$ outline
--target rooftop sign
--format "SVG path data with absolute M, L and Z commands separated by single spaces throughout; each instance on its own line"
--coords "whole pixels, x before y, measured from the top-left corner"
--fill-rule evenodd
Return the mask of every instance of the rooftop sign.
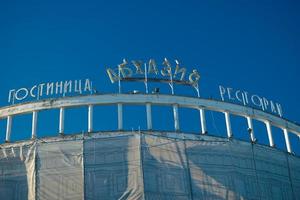
M 129 62 L 125 59 L 114 68 L 107 68 L 106 71 L 111 83 L 119 82 L 119 93 L 121 93 L 121 81 L 139 81 L 144 82 L 146 91 L 145 93 L 148 94 L 148 82 L 159 82 L 168 83 L 171 89 L 172 94 L 174 94 L 174 84 L 179 84 L 191 86 L 197 91 L 198 98 L 200 97 L 199 88 L 200 73 L 195 69 L 189 71 L 176 60 L 172 63 L 165 57 L 159 65 L 153 58 L 145 62 L 140 60 L 133 60 Z M 10 89 L 8 97 L 8 102 L 13 104 L 20 101 L 34 99 L 38 100 L 43 97 L 55 97 L 60 96 L 64 97 L 76 94 L 93 94 L 95 90 L 90 79 L 86 79 L 82 80 L 72 80 L 42 83 L 33 86 L 28 88 Z M 229 87 L 225 87 L 220 85 L 219 90 L 222 101 L 226 101 L 254 107 L 270 113 L 278 115 L 282 118 L 282 108 L 280 104 L 266 98 L 240 90 L 237 90 Z
M 115 68 L 107 68 L 107 73 L 112 83 L 114 83 L 122 79 L 131 78 L 135 76 L 143 76 L 147 79 L 150 74 L 156 78 L 166 78 L 170 81 L 184 82 L 191 85 L 197 85 L 200 78 L 200 75 L 196 69 L 195 69 L 190 72 L 188 72 L 186 68 L 181 66 L 178 60 L 175 60 L 175 66 L 172 66 L 172 64 L 166 57 L 159 66 L 154 59 L 150 59 L 147 63 L 139 60 L 133 60 L 129 62 L 125 59 L 122 60 L 124 61 Z
M 230 87 L 225 87 L 220 85 L 219 88 L 220 94 L 222 101 L 227 101 L 241 104 L 245 106 L 250 106 L 255 107 L 267 112 L 278 115 L 279 115 L 281 118 L 283 114 L 281 104 L 255 94 L 250 94 L 249 92 L 232 88 Z
M 8 98 L 8 102 L 13 104 L 17 101 L 20 101 L 28 99 L 35 99 L 39 100 L 41 97 L 45 96 L 49 97 L 51 96 L 58 95 L 63 96 L 73 94 L 80 94 L 93 93 L 92 85 L 92 81 L 88 80 L 90 79 L 86 79 L 84 80 L 74 80 L 62 81 L 45 83 L 41 83 L 28 88 L 11 89 L 9 92 Z
M 146 93 L 148 93 L 148 87 L 147 83 L 151 81 L 152 82 L 167 82 L 171 88 L 172 94 L 174 94 L 174 88 L 173 84 L 181 84 L 193 86 L 196 90 L 199 97 L 199 92 L 198 83 L 200 79 L 200 75 L 196 69 L 194 69 L 189 73 L 186 68 L 181 66 L 178 60 L 174 60 L 175 65 L 173 65 L 167 58 L 163 58 L 165 59 L 159 65 L 153 58 L 146 62 L 139 60 L 133 60 L 130 62 L 125 59 L 122 60 L 124 61 L 113 68 L 107 68 L 106 70 L 109 78 L 112 83 L 119 82 L 119 94 L 121 91 L 121 86 L 120 81 L 144 81 L 146 89 Z

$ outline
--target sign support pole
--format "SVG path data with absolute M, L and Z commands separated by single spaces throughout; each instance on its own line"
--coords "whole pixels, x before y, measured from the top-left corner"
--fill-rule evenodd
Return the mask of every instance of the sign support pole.
M 145 62 L 144 66 L 145 74 L 145 83 L 144 81 L 145 84 L 146 94 L 148 94 L 148 83 L 147 70 L 147 66 Z
M 118 66 L 118 84 L 119 94 L 121 94 L 121 68 L 122 67 Z

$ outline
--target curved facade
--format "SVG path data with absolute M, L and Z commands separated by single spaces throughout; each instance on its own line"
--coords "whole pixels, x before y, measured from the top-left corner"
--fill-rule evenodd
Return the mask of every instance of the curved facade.
M 1 146 L 0 157 L 1 176 L 0 189 L 0 199 L 88 199 L 273 199 L 300 199 L 300 158 L 270 147 L 235 140 L 204 135 L 195 135 L 171 132 L 120 132 L 101 132 L 90 134 L 59 137 L 21 142 L 13 144 L 5 144 Z
M 0 199 L 40 199 L 44 200 L 109 199 L 233 199 L 300 199 L 300 158 L 294 155 L 289 137 L 290 133 L 300 137 L 300 126 L 293 122 L 256 109 L 214 100 L 171 95 L 147 94 L 105 94 L 60 98 L 26 103 L 0 108 L 0 119 L 6 119 L 6 143 L 0 145 Z M 113 131 L 99 132 L 93 129 L 93 107 L 111 105 L 116 105 L 118 129 Z M 88 125 L 86 132 L 76 135 L 65 135 L 64 126 L 65 110 L 74 107 L 86 107 L 88 111 L 87 117 Z M 147 130 L 143 131 L 125 131 L 123 125 L 123 105 L 145 105 Z M 38 112 L 51 109 L 59 109 L 59 136 L 48 138 L 40 138 L 37 132 Z M 32 113 L 32 129 L 31 138 L 22 142 L 10 143 L 13 120 L 16 115 Z M 172 108 L 173 118 L 167 121 L 174 121 L 174 132 L 166 132 L 154 131 L 152 125 L 152 106 L 168 106 Z M 207 134 L 205 114 L 206 110 L 223 113 L 226 126 L 226 138 L 212 136 Z M 201 128 L 197 134 L 190 134 L 180 131 L 180 108 L 190 108 L 199 111 L 199 121 Z M 247 128 L 250 138 L 249 142 L 240 141 L 234 139 L 231 127 L 231 114 L 244 118 L 247 122 Z M 258 132 L 253 125 L 254 120 L 265 123 L 269 146 L 257 144 L 255 136 Z M 278 150 L 273 140 L 272 127 L 282 130 L 286 151 Z

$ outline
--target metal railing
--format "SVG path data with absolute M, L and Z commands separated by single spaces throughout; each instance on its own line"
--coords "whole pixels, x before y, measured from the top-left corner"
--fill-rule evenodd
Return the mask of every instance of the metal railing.
M 294 134 L 300 137 L 300 126 L 286 119 L 252 108 L 226 102 L 209 99 L 197 98 L 181 96 L 154 94 L 102 94 L 100 95 L 94 95 L 70 97 L 59 98 L 26 103 L 0 108 L 0 119 L 7 119 L 6 134 L 6 142 L 10 142 L 13 117 L 17 115 L 32 113 L 32 127 L 31 138 L 33 139 L 37 137 L 37 132 L 38 112 L 43 110 L 52 109 L 59 109 L 59 134 L 64 134 L 65 109 L 69 108 L 86 106 L 88 110 L 88 123 L 87 132 L 93 132 L 93 107 L 99 105 L 117 105 L 118 121 L 118 130 L 123 130 L 123 105 L 131 104 L 132 105 L 145 105 L 146 113 L 147 129 L 152 131 L 152 105 L 165 105 L 172 106 L 173 110 L 174 128 L 176 132 L 180 131 L 179 115 L 178 108 L 182 107 L 195 109 L 199 111 L 201 129 L 200 134 L 207 134 L 205 111 L 208 110 L 224 113 L 226 126 L 227 137 L 229 138 L 233 137 L 230 116 L 235 115 L 243 117 L 247 120 L 248 130 L 250 134 L 250 138 L 251 142 L 255 142 L 255 136 L 253 126 L 253 120 L 264 122 L 267 130 L 269 146 L 275 147 L 272 132 L 272 126 L 280 128 L 284 136 L 287 152 L 292 153 L 292 150 L 289 137 L 289 133 Z

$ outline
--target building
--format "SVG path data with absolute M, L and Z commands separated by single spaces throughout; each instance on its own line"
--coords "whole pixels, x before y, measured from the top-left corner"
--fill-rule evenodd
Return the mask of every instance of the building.
M 6 107 L 0 109 L 0 118 L 7 119 L 6 139 L 7 143 L 1 144 L 0 157 L 0 199 L 47 199 L 51 200 L 60 199 L 207 199 L 300 199 L 300 158 L 292 154 L 289 138 L 289 134 L 300 136 L 300 126 L 287 120 L 259 110 L 216 100 L 172 95 L 152 94 L 101 94 L 93 95 L 69 97 L 25 103 Z M 64 111 L 73 107 L 86 107 L 88 111 L 88 127 L 85 133 L 71 135 L 64 135 Z M 112 131 L 98 132 L 93 129 L 93 112 L 95 107 L 109 104 L 116 106 L 118 130 Z M 40 138 L 35 128 L 38 121 L 38 112 L 49 109 L 59 109 L 59 133 L 56 137 Z M 127 104 L 145 106 L 147 122 L 147 130 L 123 130 L 123 106 Z M 10 143 L 11 126 L 15 115 L 21 115 L 26 113 L 32 113 L 32 138 L 25 141 Z M 152 125 L 152 113 L 151 109 L 153 105 L 161 105 L 170 106 L 173 111 L 174 131 L 154 131 Z M 199 121 L 202 130 L 197 134 L 186 134 L 180 131 L 180 118 L 178 110 L 183 107 L 196 109 L 199 114 Z M 209 109 L 224 114 L 224 121 L 226 125 L 227 138 L 217 137 L 207 134 L 205 114 Z M 243 116 L 247 122 L 251 141 L 247 142 L 235 139 L 232 134 L 230 117 L 233 115 Z M 267 127 L 269 146 L 255 143 L 255 131 L 252 120 L 263 121 Z M 272 127 L 279 127 L 284 135 L 287 148 L 286 152 L 280 150 L 275 147 L 272 135 Z

